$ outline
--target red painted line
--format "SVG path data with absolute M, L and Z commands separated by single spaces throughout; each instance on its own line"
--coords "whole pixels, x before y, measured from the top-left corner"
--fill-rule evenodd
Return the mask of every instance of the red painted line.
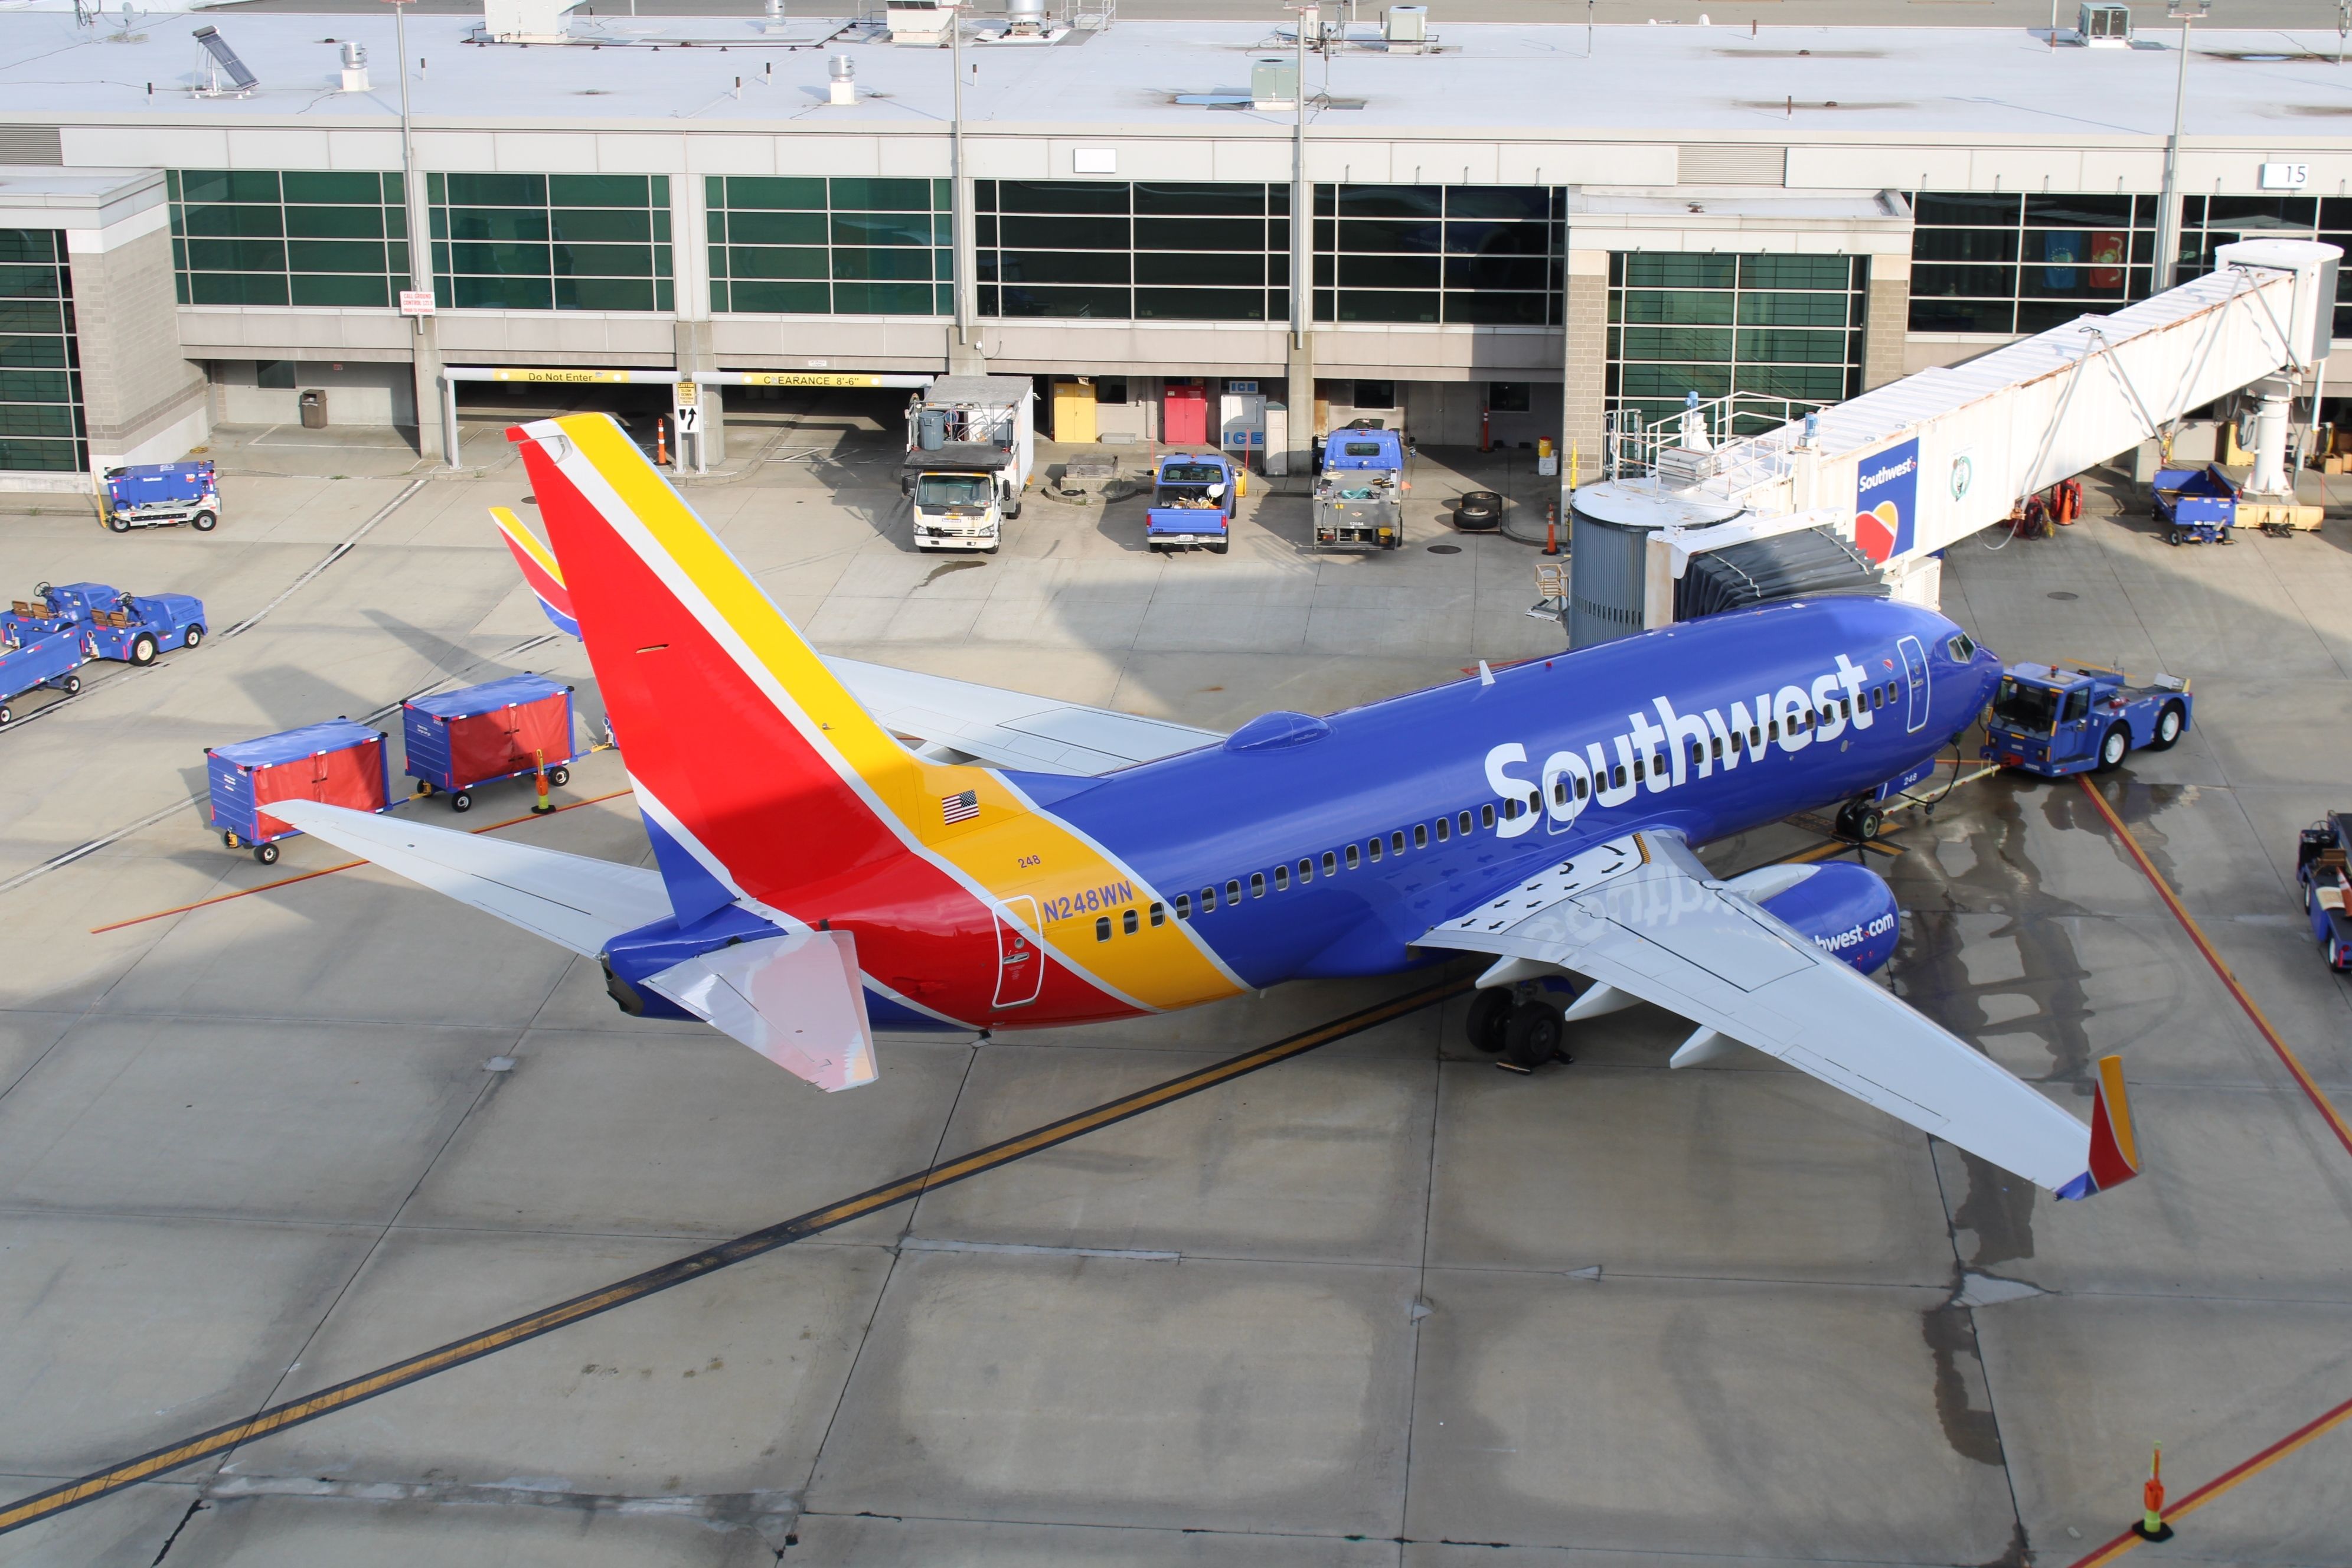
M 362 859 L 355 859 L 189 903 L 92 928 L 89 934 L 99 934 L 292 885 L 370 863 Z M 534 819 L 541 815 L 555 815 L 616 798 L 633 792 L 626 788 L 589 798 L 564 804 L 545 814 L 533 812 L 467 830 L 478 835 Z
M 2325 1095 L 2294 1053 L 2228 967 L 2116 812 L 2091 784 L 2089 774 L 2077 774 L 2078 783 L 2196 946 L 2292 1075 L 2309 1101 L 2318 1110 L 2348 1155 L 2352 1153 L 2352 1129 Z
M 2191 1512 L 2352 1417 L 2352 1399 L 2347 1399 L 2312 1421 L 2179 1499 L 2166 1510 L 2164 1517 L 2168 1523 Z M 2129 1529 L 2075 1562 L 2070 1568 L 2098 1568 L 2144 1542 L 2135 1530 Z

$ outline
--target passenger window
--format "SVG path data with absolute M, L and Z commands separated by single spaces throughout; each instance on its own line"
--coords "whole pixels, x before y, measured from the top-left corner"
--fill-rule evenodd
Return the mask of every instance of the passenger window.
M 1314 874 L 1314 861 L 1310 857 L 1297 861 L 1297 881 L 1303 886 L 1312 881 Z
M 1429 841 L 1427 826 L 1417 824 L 1412 830 L 1413 846 L 1416 849 L 1427 847 Z
M 1266 879 L 1265 873 L 1252 873 L 1250 879 L 1251 898 L 1264 898 L 1266 891 Z
M 1580 775 L 1574 780 L 1574 788 L 1575 797 L 1580 801 L 1588 797 L 1588 784 L 1584 777 Z
M 1149 906 L 1150 924 L 1156 929 L 1165 924 L 1166 913 L 1165 907 L 1162 903 L 1155 901 Z
M 1748 739 L 1750 750 L 1762 743 L 1765 737 L 1765 730 L 1761 727 L 1751 727 L 1748 732 Z
M 1644 780 L 1644 763 L 1643 759 L 1636 759 L 1633 764 L 1632 776 L 1634 781 L 1639 782 Z
M 1242 898 L 1241 882 L 1237 879 L 1230 879 L 1225 885 L 1226 902 L 1230 905 L 1238 903 Z
M 1325 852 L 1322 857 L 1323 869 L 1326 877 L 1336 875 L 1339 870 L 1337 858 L 1334 852 Z
M 1391 836 L 1391 849 L 1398 854 L 1404 853 L 1406 846 L 1403 830 L 1396 830 Z
M 1367 847 L 1370 860 L 1376 863 L 1382 858 L 1383 850 L 1381 839 L 1376 837 L 1368 841 Z M 1516 816 L 1516 810 L 1511 814 Z M 1516 807 L 1516 801 L 1512 805 Z
M 1473 831 L 1473 816 L 1468 810 L 1463 810 L 1458 816 L 1458 828 L 1463 835 L 1467 836 Z
M 1111 935 L 1111 924 L 1109 917 L 1106 915 L 1098 917 L 1096 922 L 1096 934 L 1097 942 L 1108 942 Z
M 1490 802 L 1480 807 L 1480 821 L 1483 827 L 1491 828 L 1496 825 L 1495 807 Z
M 1450 836 L 1448 820 L 1442 816 L 1435 820 L 1436 837 L 1439 843 L 1447 842 Z
M 1555 775 L 1552 793 L 1554 804 L 1566 805 L 1569 798 L 1569 783 L 1567 775 Z
M 1780 722 L 1776 718 L 1768 723 L 1765 733 L 1768 740 L 1778 740 L 1780 736 Z
M 1626 786 L 1628 781 L 1626 768 L 1622 763 L 1613 769 L 1613 787 L 1622 788 Z
M 1345 849 L 1346 867 L 1349 869 L 1359 868 L 1360 863 L 1359 847 L 1351 843 Z
M 1720 738 L 1716 738 L 1710 742 L 1710 753 L 1713 759 L 1720 760 L 1724 753 L 1724 741 Z
M 1192 917 L 1192 907 L 1190 895 L 1178 895 L 1174 901 L 1176 918 L 1181 921 L 1189 921 Z
M 1201 909 L 1203 913 L 1212 912 L 1216 909 L 1216 894 L 1213 886 L 1202 889 L 1201 892 Z
M 1274 884 L 1276 890 L 1287 890 L 1289 884 L 1289 873 L 1287 866 L 1276 866 L 1274 871 Z
M 1137 934 L 1139 925 L 1139 912 L 1130 907 L 1122 913 L 1121 929 L 1123 934 Z

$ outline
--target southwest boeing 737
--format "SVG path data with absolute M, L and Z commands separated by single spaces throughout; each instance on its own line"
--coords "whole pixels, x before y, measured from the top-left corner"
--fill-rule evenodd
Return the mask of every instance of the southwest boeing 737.
M 2101 1061 L 2088 1126 L 1868 978 L 1895 949 L 1899 915 L 1888 884 L 1855 864 L 1780 865 L 1719 880 L 1690 847 L 1917 775 L 1985 707 L 2000 663 L 1937 613 L 1869 597 L 1781 603 L 1644 634 L 1327 716 L 1274 711 L 1227 735 L 819 656 L 611 419 L 588 414 L 515 429 L 552 553 L 505 513 L 499 520 L 548 613 L 583 637 L 652 842 L 657 868 L 624 866 L 316 804 L 281 802 L 271 809 L 307 831 L 604 963 L 611 994 L 629 1013 L 703 1019 L 829 1090 L 873 1081 L 873 1029 L 1001 1030 L 1094 1022 L 1195 1005 L 1297 978 L 1379 975 L 1465 952 L 1488 959 L 1469 1018 L 1474 1041 L 1529 1066 L 1551 1059 L 1567 1024 L 1646 1001 L 1696 1025 L 1674 1066 L 1748 1046 L 2065 1197 L 2083 1197 L 2132 1176 L 2137 1163 L 2116 1058 Z M 1169 801 L 1213 803 L 1213 811 L 1170 814 Z

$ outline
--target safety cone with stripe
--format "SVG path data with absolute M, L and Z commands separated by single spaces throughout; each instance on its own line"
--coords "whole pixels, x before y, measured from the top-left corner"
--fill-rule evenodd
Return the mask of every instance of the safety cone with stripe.
M 2165 1489 L 2161 1480 L 2161 1445 L 2154 1449 L 2149 1479 L 2143 1486 L 2143 1519 L 2132 1528 L 2141 1539 L 2150 1542 L 2162 1542 L 2171 1539 L 2175 1532 L 2163 1518 Z

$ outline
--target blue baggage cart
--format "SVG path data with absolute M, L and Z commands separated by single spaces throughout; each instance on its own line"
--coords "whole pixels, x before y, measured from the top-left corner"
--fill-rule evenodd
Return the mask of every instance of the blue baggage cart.
M 2167 526 L 2167 542 L 2176 546 L 2184 542 L 2231 544 L 2241 488 L 2215 464 L 2200 468 L 2160 468 L 2153 480 L 2152 515 Z
M 200 531 L 209 531 L 218 523 L 220 506 L 214 464 L 208 460 L 184 460 L 179 462 L 110 468 L 105 474 L 108 528 L 120 533 L 135 527 L 167 526 L 185 522 Z
M 419 781 L 419 795 L 446 794 L 454 811 L 469 810 L 474 790 L 485 784 L 532 775 L 543 765 L 549 784 L 559 788 L 569 782 L 568 763 L 583 754 L 575 746 L 572 689 L 541 676 L 525 674 L 446 693 L 412 699 L 404 704 L 405 773 Z
M 394 803 L 390 794 L 386 733 L 344 718 L 205 751 L 210 818 L 229 849 L 249 848 L 263 865 L 274 864 L 279 858 L 277 842 L 299 831 L 267 811 L 270 802 L 289 799 L 311 800 L 357 810 L 382 812 Z
M 31 631 L 17 633 L 14 627 L 0 633 L 0 728 L 14 722 L 16 701 L 30 691 L 46 686 L 72 694 L 79 691 L 82 680 L 76 671 L 84 659 L 80 638 L 72 627 L 46 632 Z

